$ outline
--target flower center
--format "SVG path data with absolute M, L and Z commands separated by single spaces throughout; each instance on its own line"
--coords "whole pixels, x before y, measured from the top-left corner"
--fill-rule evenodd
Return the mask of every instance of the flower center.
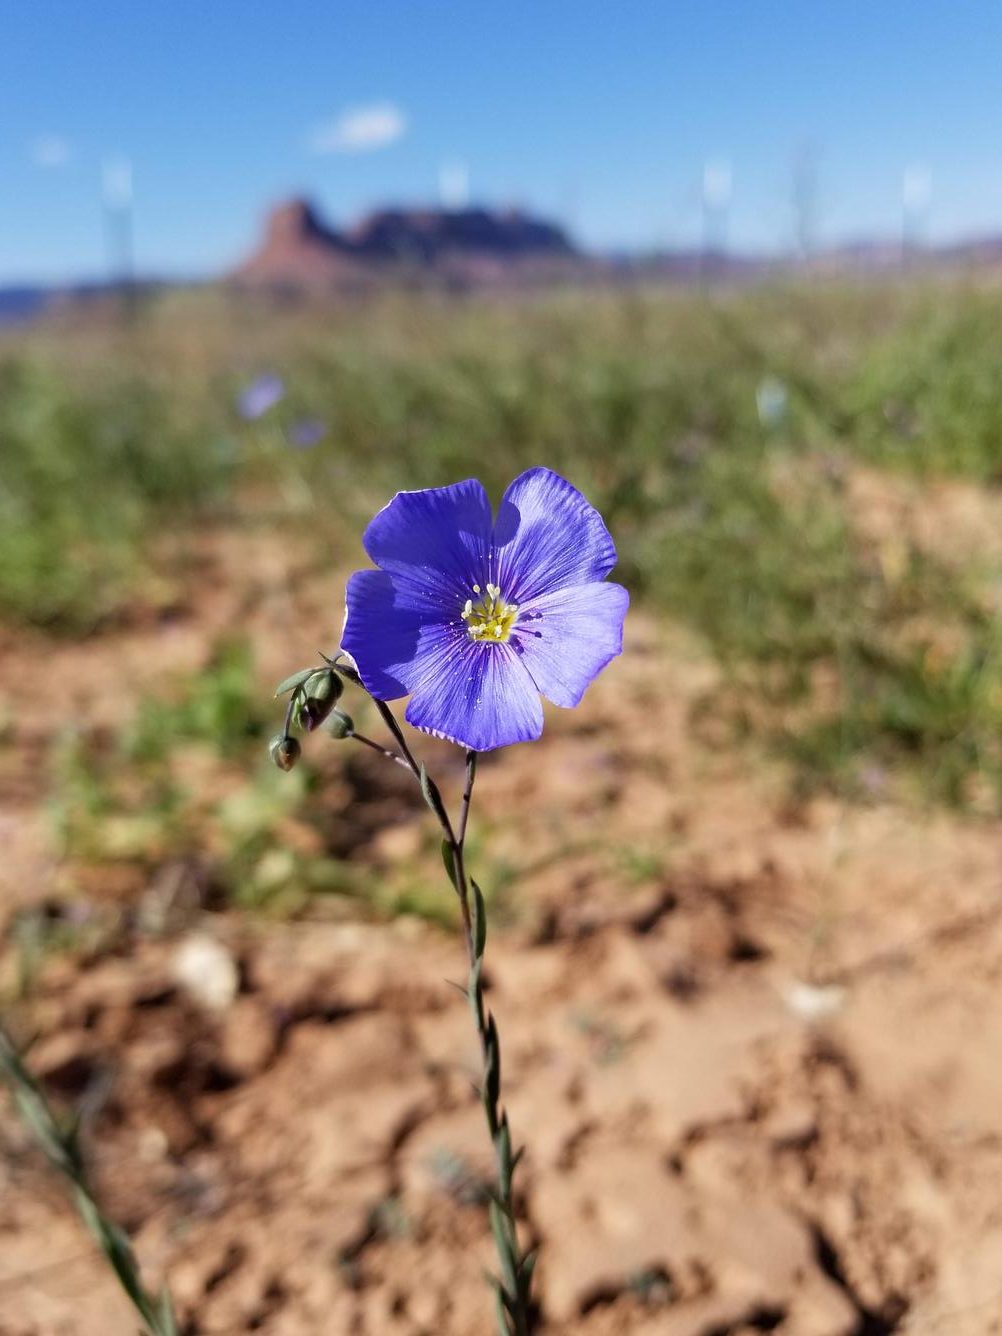
M 466 624 L 469 636 L 472 640 L 506 642 L 509 638 L 519 610 L 517 605 L 506 603 L 502 598 L 499 586 L 487 583 L 485 593 L 478 584 L 473 585 L 473 593 L 478 600 L 467 599 L 461 615 Z

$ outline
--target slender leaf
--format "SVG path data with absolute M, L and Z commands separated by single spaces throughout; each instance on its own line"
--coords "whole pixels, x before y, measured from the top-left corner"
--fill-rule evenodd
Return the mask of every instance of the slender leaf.
M 276 688 L 274 694 L 276 698 L 303 685 L 317 670 L 314 666 L 296 672 L 282 680 Z
M 498 1163 L 499 1180 L 502 1192 L 507 1193 L 510 1187 L 512 1168 L 512 1152 L 510 1131 L 506 1114 L 502 1114 L 495 1141 Z
M 439 820 L 444 829 L 448 829 L 449 825 L 448 816 L 446 812 L 440 791 L 434 780 L 429 777 L 425 764 L 421 762 L 420 771 L 420 784 L 422 794 L 427 804 Z
M 499 1259 L 502 1266 L 506 1296 L 513 1299 L 517 1293 L 516 1274 L 512 1258 L 511 1235 L 511 1228 L 509 1220 L 493 1198 L 489 1205 L 491 1226 Z
M 455 889 L 459 891 L 458 876 L 455 864 L 455 852 L 453 844 L 448 839 L 443 839 L 441 843 L 441 850 L 442 858 L 445 869 L 450 881 Z
M 487 920 L 486 909 L 483 894 L 476 881 L 471 879 L 471 884 L 473 895 L 473 921 L 474 947 L 477 960 L 483 956 L 486 943 L 487 931 Z

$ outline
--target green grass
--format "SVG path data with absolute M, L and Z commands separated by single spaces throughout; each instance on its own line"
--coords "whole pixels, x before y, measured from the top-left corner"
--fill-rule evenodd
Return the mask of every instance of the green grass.
M 997 484 L 1002 476 L 1002 304 L 997 296 L 965 292 L 960 300 L 935 293 L 873 345 L 853 381 L 845 389 L 846 411 L 852 416 L 856 449 L 881 464 L 923 476 L 954 475 Z
M 283 847 L 278 832 L 304 805 L 312 780 L 305 767 L 285 776 L 268 763 L 265 741 L 275 725 L 275 705 L 259 685 L 247 647 L 239 642 L 224 642 L 204 672 L 178 683 L 170 694 L 142 697 L 133 715 L 111 734 L 84 728 L 65 734 L 54 756 L 52 813 L 59 849 L 72 883 L 74 865 L 124 864 L 147 876 L 166 861 L 197 857 L 211 894 L 253 907 L 301 898 L 302 892 L 332 871 L 322 860 L 310 861 Z
M 230 466 L 201 428 L 190 426 L 163 390 L 134 371 L 104 370 L 99 378 L 78 384 L 59 368 L 27 355 L 0 360 L 0 612 L 47 628 L 85 629 L 120 611 L 141 580 L 150 573 L 153 554 L 147 540 L 159 524 L 183 524 L 224 494 L 229 482 Z
M 620 546 L 620 576 L 646 605 L 696 627 L 726 669 L 726 708 L 787 751 L 807 784 L 830 783 L 862 795 L 879 769 L 908 776 L 923 794 L 958 804 L 998 805 L 1002 789 L 997 747 L 1000 679 L 991 561 L 961 572 L 945 568 L 933 553 L 907 548 L 892 571 L 852 515 L 843 478 L 857 463 L 923 479 L 950 475 L 990 486 L 1002 469 L 1002 300 L 958 287 L 776 288 L 706 298 L 698 294 L 566 295 L 506 302 L 409 296 L 325 311 L 240 307 L 210 293 L 167 298 L 128 332 L 43 329 L 0 347 L 0 614 L 76 634 L 141 603 L 199 526 L 224 523 L 288 526 L 327 553 L 354 546 L 366 518 L 396 490 L 480 475 L 496 497 L 518 469 L 544 462 L 570 476 L 603 510 Z M 262 368 L 280 371 L 289 386 L 285 400 L 257 424 L 242 424 L 232 408 L 237 387 Z M 772 425 L 759 422 L 754 391 L 766 375 L 788 387 L 788 412 Z M 189 702 L 186 728 L 197 733 L 199 710 L 220 710 L 222 740 L 245 725 L 223 691 L 208 705 Z M 328 436 L 313 450 L 293 450 L 287 434 L 302 416 L 324 420 Z M 147 749 L 172 730 L 156 719 L 135 726 Z

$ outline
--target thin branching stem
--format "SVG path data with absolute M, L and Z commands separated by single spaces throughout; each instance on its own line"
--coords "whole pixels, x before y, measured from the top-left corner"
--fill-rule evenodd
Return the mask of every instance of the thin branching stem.
M 421 771 L 418 763 L 412 753 L 400 726 L 386 702 L 375 699 L 376 708 L 394 737 L 406 762 L 416 777 L 420 780 Z
M 374 702 L 400 748 L 404 764 L 415 774 L 426 802 L 439 822 L 443 836 L 443 856 L 459 902 L 470 969 L 467 994 L 481 1049 L 483 1072 L 480 1094 L 496 1161 L 496 1182 L 490 1203 L 490 1217 L 501 1273 L 494 1283 L 499 1336 L 530 1336 L 532 1307 L 531 1286 L 535 1252 L 521 1253 L 514 1209 L 513 1174 L 520 1154 L 513 1152 L 509 1123 L 501 1102 L 501 1053 L 496 1022 L 484 1003 L 483 966 L 486 937 L 486 910 L 481 890 L 466 871 L 465 846 L 477 766 L 477 752 L 466 752 L 466 775 L 458 823 L 454 827 L 437 786 L 414 756 L 393 713 L 385 702 Z M 382 749 L 399 762 L 402 757 Z
M 441 829 L 443 862 L 458 899 L 469 966 L 466 992 L 480 1044 L 483 1068 L 480 1095 L 496 1161 L 496 1178 L 490 1201 L 490 1218 L 501 1274 L 493 1280 L 499 1336 L 530 1336 L 533 1309 L 531 1289 L 535 1252 L 521 1252 L 515 1218 L 513 1176 L 520 1153 L 513 1151 L 510 1128 L 501 1100 L 501 1052 L 496 1022 L 485 1004 L 483 980 L 484 954 L 487 930 L 483 893 L 466 868 L 465 847 L 477 767 L 477 753 L 467 749 L 465 781 L 457 823 L 453 822 L 437 785 L 415 756 L 389 704 L 371 697 L 398 749 L 389 748 L 356 731 L 344 734 L 411 772 Z M 329 666 L 347 680 L 365 690 L 358 672 L 347 659 L 322 657 Z M 287 732 L 295 716 L 296 684 L 305 670 L 281 685 L 294 688 L 286 719 Z
M 473 787 L 476 775 L 477 753 L 471 750 L 466 753 L 466 781 L 463 794 L 457 840 L 461 851 L 464 845 L 471 804 Z
M 411 772 L 412 768 L 403 756 L 389 748 L 384 747 L 372 739 L 353 730 L 349 735 L 354 740 L 366 746 Z
M 453 843 L 454 851 L 453 855 L 456 878 L 456 888 L 459 898 L 468 956 L 471 970 L 476 966 L 476 953 L 470 906 L 469 882 L 465 862 L 465 840 L 471 806 L 473 788 L 476 776 L 477 753 L 471 750 L 466 752 L 466 777 L 462 799 L 458 830 Z

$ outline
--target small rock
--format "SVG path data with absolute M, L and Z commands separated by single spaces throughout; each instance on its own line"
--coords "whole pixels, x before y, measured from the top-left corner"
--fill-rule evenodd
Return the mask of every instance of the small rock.
M 147 1163 L 156 1164 L 166 1158 L 170 1148 L 168 1139 L 162 1128 L 150 1126 L 142 1130 L 139 1137 L 138 1150 L 140 1159 Z
M 230 952 L 216 939 L 206 934 L 188 936 L 179 946 L 172 957 L 171 972 L 177 983 L 200 1005 L 209 1010 L 222 1011 L 231 1005 L 238 991 L 239 977 L 237 966 Z
M 837 985 L 817 986 L 795 980 L 783 990 L 784 999 L 791 1012 L 810 1023 L 827 1019 L 837 1014 L 844 1006 L 846 994 L 845 989 Z

